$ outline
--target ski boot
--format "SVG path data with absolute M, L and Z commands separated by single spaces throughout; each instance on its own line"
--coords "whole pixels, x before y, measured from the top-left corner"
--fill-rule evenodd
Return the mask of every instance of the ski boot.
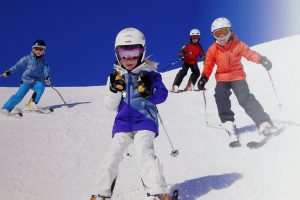
M 267 122 L 265 122 L 261 124 L 260 124 L 259 128 L 259 132 L 265 135 L 267 135 L 271 133 L 273 128 L 272 124 L 266 121 Z
M 25 110 L 38 110 L 37 104 L 31 99 L 25 104 Z
M 5 109 L 1 109 L 0 112 L 1 115 L 8 116 L 9 115 L 9 111 Z
M 194 85 L 192 83 L 188 83 L 185 89 L 187 91 L 193 91 L 194 89 Z
M 176 93 L 178 93 L 179 89 L 180 88 L 176 85 L 173 85 L 171 90 L 169 91 Z
M 236 127 L 232 121 L 226 121 L 223 125 L 224 128 L 227 132 L 230 138 L 230 141 L 229 146 L 233 148 L 238 147 L 242 146 L 241 145 L 238 138 L 236 131 Z
M 171 200 L 171 198 L 170 194 L 166 193 L 162 194 L 160 194 L 154 195 L 154 200 Z

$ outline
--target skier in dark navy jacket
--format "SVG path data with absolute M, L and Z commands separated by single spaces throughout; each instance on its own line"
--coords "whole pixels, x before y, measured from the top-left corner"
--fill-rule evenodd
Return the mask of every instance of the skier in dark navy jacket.
M 45 88 L 45 82 L 47 85 L 51 84 L 50 73 L 50 69 L 44 55 L 45 55 L 46 45 L 44 41 L 39 39 L 33 43 L 32 50 L 31 54 L 26 56 L 22 58 L 13 66 L 1 75 L 6 78 L 11 75 L 17 71 L 23 69 L 24 71 L 22 77 L 21 83 L 17 92 L 9 98 L 7 102 L 3 106 L 1 112 L 3 114 L 9 114 L 14 108 L 17 104 L 21 102 L 24 97 L 30 89 L 34 90 L 36 94 L 34 104 L 37 104 L 40 100 Z

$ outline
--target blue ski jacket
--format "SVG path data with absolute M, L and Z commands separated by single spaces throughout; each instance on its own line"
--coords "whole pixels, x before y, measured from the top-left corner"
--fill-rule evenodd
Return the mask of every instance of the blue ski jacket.
M 13 66 L 8 70 L 12 74 L 19 70 L 24 69 L 26 69 L 25 70 L 22 75 L 22 80 L 24 83 L 31 84 L 35 83 L 37 81 L 43 82 L 44 78 L 50 76 L 50 68 L 48 65 L 44 56 L 39 58 L 37 58 L 32 52 L 31 54 L 26 56 L 22 58 Z
M 163 84 L 161 75 L 156 71 L 154 67 L 150 66 L 145 62 L 131 71 L 130 72 L 119 66 L 115 64 L 115 69 L 121 73 L 125 77 L 126 87 L 126 91 L 122 93 L 120 92 L 115 93 L 111 92 L 108 96 L 106 102 L 107 107 L 112 110 L 117 110 L 117 114 L 115 119 L 112 132 L 113 136 L 119 132 L 129 132 L 143 130 L 148 130 L 153 132 L 158 136 L 158 124 L 157 111 L 156 104 L 159 104 L 165 101 L 168 95 L 168 92 L 164 84 Z M 150 77 L 152 87 L 150 96 L 146 98 L 142 97 L 140 93 L 137 91 L 138 81 L 138 77 L 142 74 Z

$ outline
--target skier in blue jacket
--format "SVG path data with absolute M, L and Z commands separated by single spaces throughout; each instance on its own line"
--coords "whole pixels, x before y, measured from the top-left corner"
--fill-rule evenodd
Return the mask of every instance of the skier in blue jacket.
M 24 71 L 22 77 L 21 83 L 17 92 L 9 98 L 7 102 L 3 106 L 1 110 L 2 114 L 9 114 L 14 108 L 17 104 L 21 102 L 21 101 L 30 89 L 34 90 L 36 94 L 34 102 L 35 106 L 40 100 L 45 88 L 44 81 L 47 85 L 51 85 L 50 73 L 50 69 L 46 61 L 45 56 L 46 45 L 44 41 L 39 39 L 33 43 L 32 50 L 31 54 L 26 56 L 22 58 L 13 66 L 8 70 L 4 72 L 1 76 L 5 77 L 5 78 L 9 76 L 19 70 L 23 69 Z
M 112 145 L 106 156 L 98 173 L 95 188 L 94 195 L 92 195 L 91 200 L 103 200 L 110 199 L 118 172 L 118 166 L 124 156 L 125 151 L 129 144 L 134 143 L 135 149 L 135 154 L 139 167 L 139 174 L 147 194 L 155 199 L 161 199 L 166 200 L 170 199 L 166 183 L 163 176 L 161 164 L 154 153 L 153 139 L 158 135 L 158 124 L 156 104 L 160 104 L 166 100 L 168 92 L 162 81 L 162 77 L 156 70 L 157 63 L 145 59 L 145 39 L 143 33 L 134 28 L 125 28 L 117 35 L 115 43 L 115 51 L 118 62 L 115 64 L 115 68 L 109 77 L 108 83 L 109 87 L 109 91 L 105 98 L 105 105 L 110 110 L 117 110 L 112 132 Z

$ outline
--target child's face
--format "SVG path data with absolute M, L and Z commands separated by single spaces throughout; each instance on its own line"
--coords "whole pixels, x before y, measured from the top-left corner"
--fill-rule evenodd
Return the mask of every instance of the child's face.
M 130 71 L 136 67 L 138 63 L 138 59 L 135 59 L 131 58 L 133 59 L 121 59 L 121 63 L 124 67 L 125 69 Z
M 225 28 L 217 30 L 213 33 L 214 35 L 214 36 L 218 43 L 222 45 L 222 46 L 226 44 L 227 44 L 228 41 L 231 35 L 231 30 L 228 28 Z
M 197 43 L 199 40 L 199 36 L 195 35 L 191 36 L 191 38 L 193 43 Z
M 223 45 L 227 44 L 228 41 L 230 36 L 229 35 L 227 36 L 222 36 L 219 38 L 217 40 L 219 44 Z
M 44 56 L 45 50 L 45 49 L 41 47 L 34 47 L 32 50 L 33 54 L 37 56 L 38 57 L 42 56 L 43 54 Z
M 120 60 L 121 63 L 125 69 L 130 71 L 131 70 L 135 68 L 138 64 L 138 62 L 141 56 L 142 56 L 143 50 L 140 46 L 141 45 L 134 45 L 130 46 L 122 46 L 117 48 L 116 51 L 117 55 Z

